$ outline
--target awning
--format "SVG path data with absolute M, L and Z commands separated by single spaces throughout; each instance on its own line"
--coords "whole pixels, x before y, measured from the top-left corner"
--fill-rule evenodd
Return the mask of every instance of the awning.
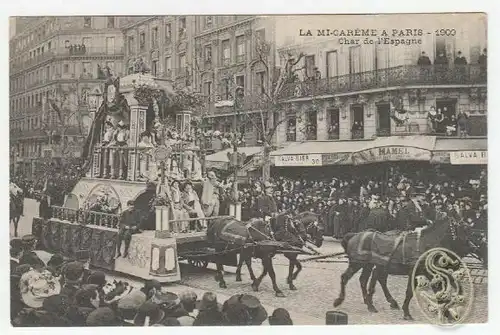
M 229 164 L 228 153 L 232 151 L 232 148 L 228 148 L 205 157 L 206 165 L 207 168 L 227 169 Z M 248 157 L 254 156 L 262 151 L 263 147 L 256 146 L 254 147 L 238 147 L 238 151 L 245 154 Z
M 436 163 L 450 163 L 453 165 L 487 165 L 487 138 L 438 138 L 436 141 L 436 145 L 431 162 Z
M 316 166 L 352 164 L 350 157 L 351 153 L 365 147 L 369 141 L 354 141 L 310 141 L 291 144 L 285 148 L 272 152 L 271 155 L 274 159 L 275 166 L 283 167 L 286 166 L 290 167 L 295 166 Z
M 432 152 L 435 146 L 436 140 L 436 136 L 393 136 L 389 137 L 380 137 L 367 143 L 365 148 L 355 152 L 352 155 L 353 164 L 364 164 L 380 162 L 397 161 L 430 161 L 432 156 Z

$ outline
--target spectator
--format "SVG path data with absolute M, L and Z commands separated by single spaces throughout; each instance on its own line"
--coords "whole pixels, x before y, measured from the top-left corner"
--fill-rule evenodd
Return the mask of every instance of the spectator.
M 421 56 L 418 58 L 417 65 L 422 66 L 427 66 L 432 64 L 431 61 L 428 56 L 427 56 L 425 51 L 422 51 Z
M 467 61 L 465 57 L 466 56 L 463 56 L 461 51 L 458 51 L 457 56 L 454 61 L 454 64 L 457 65 L 467 65 Z
M 293 325 L 293 322 L 289 313 L 286 309 L 282 308 L 279 308 L 274 310 L 272 314 L 269 318 L 269 323 L 271 326 L 276 325 Z
M 221 310 L 221 305 L 217 301 L 217 297 L 214 293 L 210 292 L 206 292 L 203 296 L 200 302 L 198 307 L 199 313 L 194 321 L 193 326 L 219 326 L 224 325 L 224 317 Z
M 467 137 L 468 135 L 469 122 L 469 118 L 467 114 L 463 111 L 461 111 L 458 115 L 457 117 L 457 121 L 458 129 L 460 137 Z

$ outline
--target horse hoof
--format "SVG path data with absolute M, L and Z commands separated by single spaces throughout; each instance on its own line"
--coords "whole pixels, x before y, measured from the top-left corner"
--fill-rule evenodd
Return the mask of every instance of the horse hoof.
M 372 313 L 378 313 L 378 310 L 373 306 L 368 306 L 368 311 Z
M 254 292 L 258 292 L 259 288 L 260 287 L 256 284 L 253 284 L 251 285 Z
M 242 280 L 243 279 L 239 276 L 236 277 L 236 282 L 241 282 Z
M 279 291 L 277 291 L 275 295 L 277 296 L 275 297 L 280 297 L 284 298 L 285 296 L 283 292 Z
M 225 282 L 219 282 L 219 287 L 222 288 L 226 289 L 227 287 Z
M 337 298 L 334 302 L 334 307 L 338 307 L 339 306 L 343 303 L 343 299 Z
M 413 317 L 412 316 L 408 314 L 409 315 L 404 315 L 403 319 L 407 321 L 414 321 Z
M 395 310 L 399 310 L 400 308 L 397 302 L 393 301 L 395 302 L 391 302 L 390 304 L 390 308 Z
M 293 291 L 297 290 L 297 288 L 292 284 L 290 284 L 289 287 L 289 289 Z

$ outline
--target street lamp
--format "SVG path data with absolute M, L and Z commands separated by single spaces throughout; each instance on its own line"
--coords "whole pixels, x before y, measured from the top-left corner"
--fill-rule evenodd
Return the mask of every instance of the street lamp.
M 233 177 L 234 175 L 232 194 L 232 200 L 233 202 L 230 206 L 230 215 L 234 215 L 237 220 L 241 220 L 241 203 L 239 202 L 238 187 L 238 183 L 237 179 L 239 170 L 243 165 L 246 155 L 238 152 L 238 139 L 236 135 L 237 131 L 237 125 L 239 113 L 239 105 L 240 99 L 243 95 L 243 87 L 237 86 L 234 93 L 233 108 L 234 115 L 233 124 L 233 134 L 232 143 L 233 151 L 228 153 L 229 165 L 233 170 Z

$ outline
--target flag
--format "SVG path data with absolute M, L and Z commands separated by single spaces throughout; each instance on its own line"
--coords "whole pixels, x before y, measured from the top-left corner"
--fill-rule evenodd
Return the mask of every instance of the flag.
M 82 169 L 82 171 L 87 171 L 90 166 L 92 159 L 93 150 L 98 141 L 104 125 L 107 113 L 106 103 L 107 99 L 106 94 L 104 94 L 103 102 L 96 114 L 93 121 L 88 134 L 83 148 L 82 155 L 84 162 Z

